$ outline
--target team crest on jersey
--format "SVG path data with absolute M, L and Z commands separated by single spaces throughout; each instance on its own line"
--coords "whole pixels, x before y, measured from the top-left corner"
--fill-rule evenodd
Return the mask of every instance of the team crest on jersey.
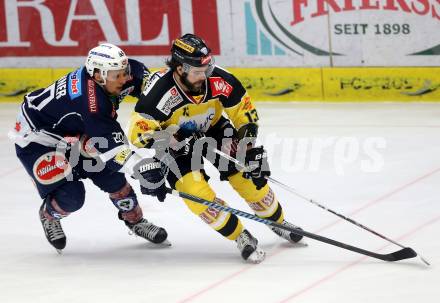
M 210 127 L 215 115 L 215 109 L 213 108 L 209 108 L 203 113 L 198 115 L 194 115 L 190 117 L 181 116 L 179 119 L 178 124 L 180 129 L 186 133 L 192 133 L 197 131 L 201 131 L 206 132 L 209 128 Z
M 36 180 L 41 184 L 47 185 L 56 183 L 64 178 L 71 173 L 72 169 L 64 154 L 56 151 L 52 151 L 45 154 L 38 158 L 33 167 L 33 173 Z
M 161 99 L 156 108 L 160 111 L 166 115 L 170 114 L 172 109 L 183 101 L 182 97 L 177 90 L 176 86 L 173 86 Z
M 212 97 L 216 97 L 217 96 L 222 95 L 228 98 L 234 88 L 226 81 L 223 78 L 219 77 L 210 77 L 209 80 L 212 93 Z
M 69 95 L 72 100 L 82 95 L 81 80 L 81 73 L 83 68 L 80 68 L 70 74 L 68 78 L 68 91 Z

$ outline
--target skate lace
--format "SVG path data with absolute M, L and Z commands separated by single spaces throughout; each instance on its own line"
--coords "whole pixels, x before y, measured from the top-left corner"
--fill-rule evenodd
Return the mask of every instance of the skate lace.
M 53 241 L 60 239 L 65 237 L 60 221 L 61 220 L 52 220 L 52 221 L 45 219 L 44 224 L 44 228 L 50 240 Z
M 133 226 L 133 227 L 132 231 L 137 235 L 147 239 L 153 240 L 161 228 L 149 222 L 140 222 Z

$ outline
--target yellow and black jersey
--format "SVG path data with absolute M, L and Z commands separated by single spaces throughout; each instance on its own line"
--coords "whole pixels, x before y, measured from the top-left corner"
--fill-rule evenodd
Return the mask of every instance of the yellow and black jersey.
M 149 84 L 140 97 L 130 121 L 129 134 L 130 142 L 139 147 L 144 147 L 149 143 L 142 139 L 144 134 L 160 129 L 166 129 L 170 126 L 175 126 L 187 133 L 201 132 L 205 133 L 221 119 L 224 112 L 237 130 L 244 125 L 251 123 L 257 124 L 258 118 L 257 112 L 249 96 L 240 81 L 227 71 L 216 66 L 211 76 L 205 80 L 205 94 L 197 96 L 193 96 L 184 92 L 175 79 L 172 71 L 168 69 L 152 74 L 149 80 Z

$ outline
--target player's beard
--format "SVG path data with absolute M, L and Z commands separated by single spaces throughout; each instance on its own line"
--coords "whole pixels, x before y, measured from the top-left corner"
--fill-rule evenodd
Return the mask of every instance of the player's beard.
M 197 86 L 192 83 L 189 82 L 187 78 L 187 74 L 185 72 L 181 77 L 180 75 L 180 79 L 183 85 L 189 90 L 190 94 L 196 95 L 200 95 L 204 93 L 205 91 L 205 80 L 202 80 L 200 84 L 200 85 Z

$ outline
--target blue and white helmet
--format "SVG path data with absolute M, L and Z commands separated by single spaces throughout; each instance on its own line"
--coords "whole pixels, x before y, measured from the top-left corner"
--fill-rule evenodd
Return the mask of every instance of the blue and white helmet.
M 91 49 L 88 54 L 85 64 L 88 73 L 92 78 L 94 73 L 95 69 L 98 69 L 103 80 L 105 81 L 101 84 L 105 84 L 108 76 L 108 71 L 115 70 L 121 70 L 128 69 L 129 73 L 129 67 L 128 58 L 122 49 L 112 44 L 108 43 L 103 43 L 98 46 Z

